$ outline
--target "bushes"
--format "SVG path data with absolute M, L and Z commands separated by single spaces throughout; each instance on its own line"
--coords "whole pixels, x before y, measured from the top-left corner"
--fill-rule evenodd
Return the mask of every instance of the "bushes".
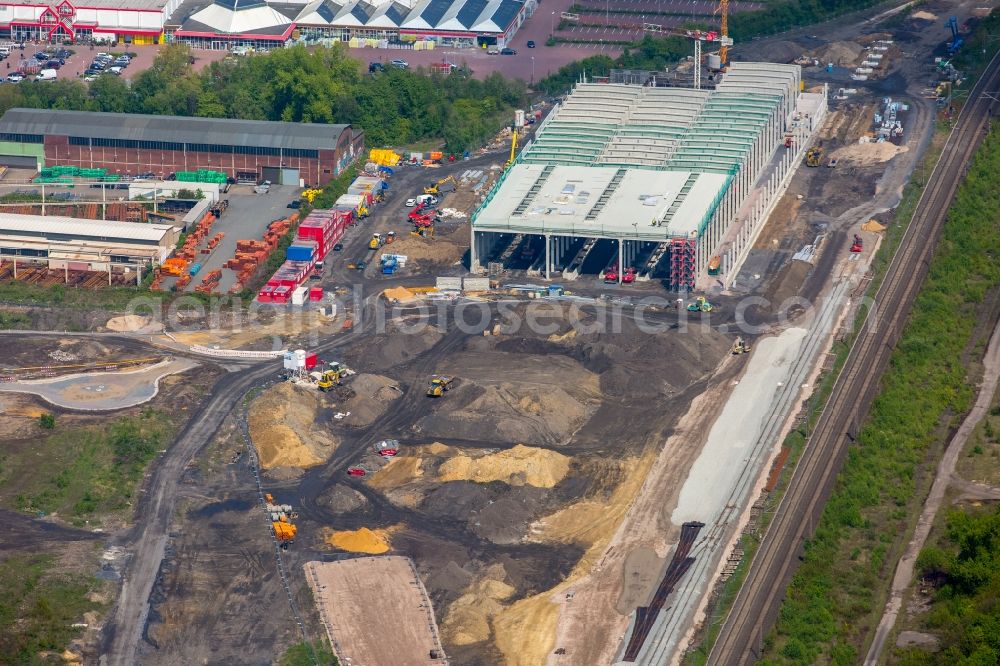
M 870 414 L 846 460 L 813 538 L 808 542 L 804 560 L 790 586 L 766 654 L 766 663 L 810 664 L 819 661 L 847 664 L 857 662 L 857 649 L 881 612 L 878 591 L 890 581 L 893 564 L 888 556 L 908 528 L 919 466 L 926 462 L 929 449 L 946 437 L 947 419 L 968 409 L 972 395 L 962 357 L 973 333 L 978 306 L 988 289 L 1000 283 L 1000 265 L 994 259 L 1000 252 L 1000 191 L 994 185 L 996 172 L 1000 171 L 1000 133 L 991 133 L 980 149 L 950 211 L 941 241 L 901 339 L 893 355 Z

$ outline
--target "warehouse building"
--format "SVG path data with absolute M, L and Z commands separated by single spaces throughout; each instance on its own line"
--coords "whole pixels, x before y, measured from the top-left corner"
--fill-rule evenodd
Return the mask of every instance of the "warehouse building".
M 7 111 L 0 120 L 0 164 L 23 167 L 64 166 L 107 169 L 111 173 L 130 175 L 150 173 L 162 179 L 177 171 L 215 170 L 241 181 L 265 179 L 284 184 L 324 184 L 336 176 L 363 151 L 364 134 L 348 125 L 335 125 L 49 110 L 15 108 Z
M 238 46 L 269 49 L 294 43 L 319 44 L 346 42 L 353 46 L 387 46 L 389 42 L 418 42 L 423 46 L 430 44 L 456 47 L 505 46 L 537 7 L 537 0 L 315 0 L 303 3 L 256 0 L 215 0 L 206 6 L 199 0 L 190 0 L 178 10 L 175 19 L 176 27 L 168 26 L 169 39 L 208 49 L 227 49 Z
M 63 217 L 48 217 L 0 213 L 0 261 L 30 262 L 47 264 L 50 269 L 76 271 L 122 271 L 162 263 L 177 245 L 180 229 L 171 225 L 106 221 Z
M 758 63 L 733 63 L 714 91 L 598 83 L 579 83 L 565 101 L 551 112 L 513 165 L 503 174 L 472 218 L 472 271 L 477 272 L 490 264 L 521 268 L 548 276 L 559 270 L 565 280 L 614 268 L 619 278 L 631 267 L 639 279 L 663 278 L 671 290 L 693 290 L 719 278 L 728 286 L 756 238 L 764 221 L 826 113 L 826 95 L 802 93 L 799 66 Z
M 12 39 L 20 42 L 37 40 L 57 42 L 68 41 L 122 42 L 128 44 L 154 44 L 163 42 L 164 26 L 168 18 L 180 5 L 183 0 L 53 0 L 49 2 L 33 0 L 1 0 L 0 5 L 0 37 Z

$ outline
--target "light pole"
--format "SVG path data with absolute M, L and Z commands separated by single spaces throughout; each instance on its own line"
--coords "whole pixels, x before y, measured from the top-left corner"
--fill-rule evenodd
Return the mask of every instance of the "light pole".
M 534 79 L 534 63 L 535 59 L 534 56 L 530 56 L 531 68 L 531 78 L 530 83 L 529 85 L 533 87 Z
M 552 11 L 550 17 L 550 36 L 554 36 L 554 19 L 555 11 Z

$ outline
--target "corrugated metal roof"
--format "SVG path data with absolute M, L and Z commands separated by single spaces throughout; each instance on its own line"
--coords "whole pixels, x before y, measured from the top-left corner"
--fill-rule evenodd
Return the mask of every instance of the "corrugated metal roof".
M 127 114 L 14 108 L 7 111 L 0 120 L 0 133 L 31 134 L 113 139 L 124 139 L 196 144 L 211 144 L 279 148 L 308 149 L 334 149 L 341 135 L 351 125 L 282 122 Z
M 477 18 L 489 3 L 489 0 L 468 0 L 459 12 L 456 17 L 460 23 L 468 29 L 472 28 Z
M 0 239 L 4 236 L 14 236 L 25 233 L 35 236 L 42 234 L 49 236 L 66 236 L 77 239 L 110 240 L 138 240 L 159 242 L 172 229 L 171 225 L 92 220 L 67 217 L 48 216 L 44 217 L 27 215 L 0 213 Z
M 524 7 L 523 3 L 516 0 L 505 0 L 491 17 L 491 21 L 502 30 L 506 30 L 511 24 L 518 13 Z
M 421 14 L 421 16 L 430 26 L 436 26 L 454 2 L 453 0 L 432 0 Z

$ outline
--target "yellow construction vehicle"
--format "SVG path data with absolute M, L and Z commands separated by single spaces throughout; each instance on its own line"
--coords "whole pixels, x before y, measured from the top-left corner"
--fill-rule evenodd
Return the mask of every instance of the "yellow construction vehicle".
M 696 300 L 688 304 L 686 309 L 691 312 L 711 312 L 715 307 L 703 296 L 698 296 Z
M 309 188 L 311 189 L 306 189 L 301 193 L 301 198 L 305 200 L 311 204 L 317 196 L 323 192 L 323 189 Z
M 457 182 L 453 176 L 449 176 L 431 184 L 423 189 L 424 194 L 436 195 L 442 192 L 453 192 L 457 187 Z
M 373 233 L 368 245 L 369 249 L 373 250 L 377 250 L 382 244 L 382 238 L 380 233 Z
M 451 389 L 454 383 L 454 378 L 440 375 L 432 375 L 427 391 L 427 396 L 432 397 L 441 397 L 443 393 Z
M 514 162 L 516 155 L 518 136 L 518 130 L 516 126 L 511 127 L 511 145 L 509 158 L 504 167 L 505 170 L 510 167 Z
M 333 370 L 327 370 L 322 373 L 321 377 L 317 382 L 317 387 L 322 391 L 330 391 L 335 385 L 339 385 L 342 383 L 341 378 L 341 373 Z
M 731 355 L 739 355 L 749 353 L 751 350 L 751 348 L 742 337 L 738 336 L 735 341 L 731 349 Z
M 275 537 L 282 545 L 293 542 L 297 532 L 297 527 L 287 521 L 287 519 L 283 515 L 279 521 L 272 522 L 272 526 L 274 531 Z
M 821 146 L 814 146 L 807 151 L 806 158 L 806 167 L 816 167 L 820 166 L 823 150 Z

